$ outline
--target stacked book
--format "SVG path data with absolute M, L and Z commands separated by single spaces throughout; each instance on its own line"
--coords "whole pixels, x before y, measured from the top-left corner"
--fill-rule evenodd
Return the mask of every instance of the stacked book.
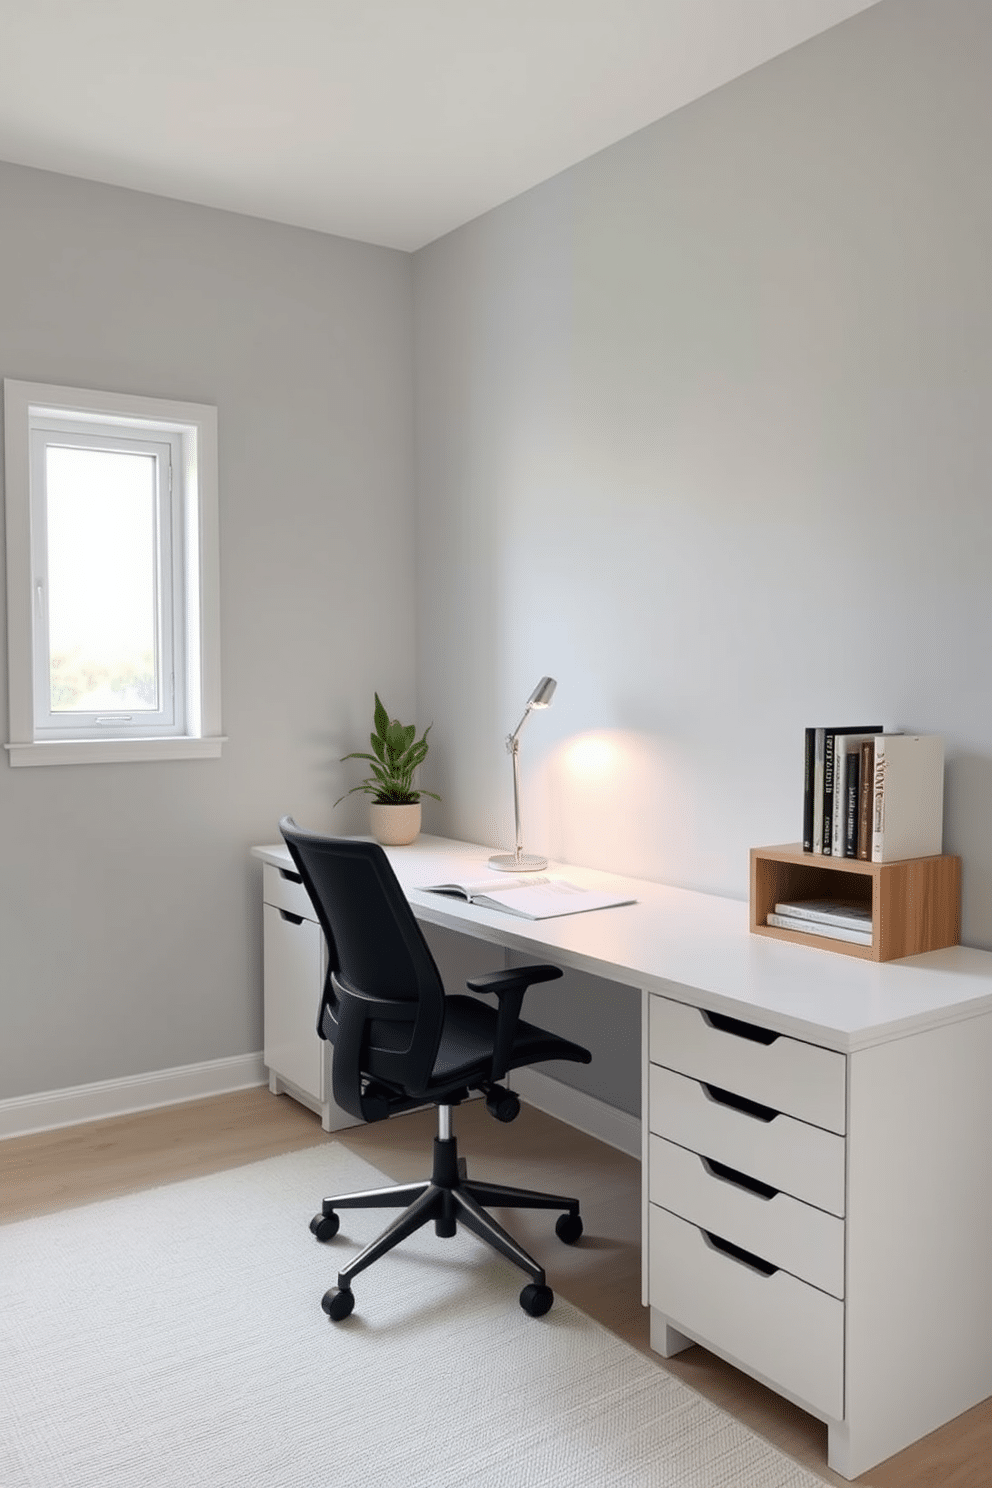
M 879 725 L 805 729 L 803 828 L 803 851 L 880 863 L 942 853 L 944 748 L 941 736 L 887 732 Z
M 816 935 L 866 946 L 872 945 L 872 916 L 870 907 L 861 904 L 832 901 L 799 900 L 777 902 L 773 913 L 767 915 L 767 925 L 809 935 Z

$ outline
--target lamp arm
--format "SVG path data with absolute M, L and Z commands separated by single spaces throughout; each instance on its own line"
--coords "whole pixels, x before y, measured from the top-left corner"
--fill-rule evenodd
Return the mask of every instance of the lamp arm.
M 505 739 L 506 749 L 508 753 L 513 753 L 516 748 L 520 733 L 532 710 L 529 703 L 522 717 L 515 729 Z
M 512 760 L 515 827 L 515 857 L 519 861 L 522 853 L 523 843 L 520 806 L 519 766 L 519 741 L 515 733 L 509 748 Z

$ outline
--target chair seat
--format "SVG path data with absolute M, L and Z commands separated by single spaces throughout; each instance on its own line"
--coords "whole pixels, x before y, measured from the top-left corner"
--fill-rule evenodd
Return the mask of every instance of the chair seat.
M 440 1043 L 427 1090 L 428 1095 L 456 1085 L 472 1084 L 491 1064 L 497 1017 L 496 1009 L 476 998 L 454 993 L 445 999 L 445 1014 Z M 520 1019 L 516 1027 L 509 1064 L 511 1069 L 550 1059 L 588 1060 L 587 1052 L 572 1042 Z

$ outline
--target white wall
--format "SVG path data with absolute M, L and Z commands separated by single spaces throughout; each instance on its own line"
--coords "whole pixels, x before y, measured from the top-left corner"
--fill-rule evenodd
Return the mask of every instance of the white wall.
M 257 1051 L 261 1046 L 259 865 L 248 862 L 251 844 L 276 840 L 283 811 L 319 828 L 358 829 L 359 808 L 330 805 L 359 776 L 338 760 L 368 736 L 374 687 L 400 712 L 414 705 L 410 259 L 402 254 L 143 195 L 0 165 L 0 376 L 216 403 L 219 410 L 223 724 L 229 740 L 219 761 L 13 769 L 0 757 L 0 1099 Z M 0 599 L 0 703 L 6 739 L 6 612 Z
M 423 250 L 414 263 L 418 476 L 419 712 L 435 720 L 436 786 L 445 795 L 443 826 L 455 836 L 511 842 L 510 770 L 501 741 L 542 672 L 560 680 L 553 709 L 530 720 L 522 742 L 528 844 L 572 860 L 746 899 L 748 848 L 800 837 L 803 733 L 805 724 L 867 721 L 947 736 L 946 848 L 964 857 L 964 940 L 992 947 L 992 603 L 992 386 L 991 7 L 979 0 L 888 0 Z

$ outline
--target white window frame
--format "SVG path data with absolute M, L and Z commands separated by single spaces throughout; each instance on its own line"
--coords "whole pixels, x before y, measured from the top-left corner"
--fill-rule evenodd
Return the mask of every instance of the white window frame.
M 216 408 L 204 405 L 4 379 L 4 418 L 10 739 L 6 746 L 11 766 L 118 762 L 215 757 L 221 754 L 219 554 Z M 182 694 L 177 719 L 144 729 L 138 719 L 99 728 L 99 737 L 59 737 L 43 722 L 47 706 L 36 696 L 47 676 L 47 657 L 38 658 L 44 639 L 35 601 L 45 538 L 35 490 L 33 510 L 31 459 L 32 436 L 67 420 L 72 426 L 171 444 L 177 458 L 173 460 L 174 533 L 182 579 L 174 636 L 180 662 L 176 675 Z

